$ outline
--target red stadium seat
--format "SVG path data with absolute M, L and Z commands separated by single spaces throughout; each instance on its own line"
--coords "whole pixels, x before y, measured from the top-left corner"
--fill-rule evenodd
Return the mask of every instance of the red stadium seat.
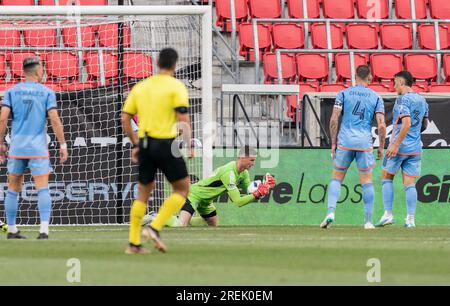
M 25 75 L 23 71 L 23 61 L 27 58 L 36 56 L 36 53 L 30 52 L 17 52 L 13 53 L 9 53 L 7 60 L 9 60 L 10 64 L 11 77 L 14 78 L 23 78 Z
M 335 58 L 336 73 L 337 77 L 337 82 L 344 82 L 351 79 L 349 54 L 337 54 Z M 355 54 L 354 60 L 355 62 L 355 70 L 358 66 L 367 64 L 368 60 L 366 56 L 358 54 Z
M 431 85 L 429 88 L 429 92 L 440 92 L 449 93 L 450 91 L 450 84 L 443 84 L 439 85 Z
M 243 56 L 248 60 L 254 61 L 254 48 L 253 31 L 253 27 L 251 23 L 241 23 L 239 32 L 240 51 L 240 55 Z M 258 28 L 259 46 L 260 52 L 266 52 L 270 50 L 271 46 L 271 41 L 270 30 L 268 26 L 260 24 L 258 24 Z
M 43 84 L 45 86 L 56 92 L 58 92 L 63 91 L 61 85 L 58 83 L 47 82 Z
M 297 70 L 299 77 L 299 81 L 314 80 L 325 80 L 328 76 L 329 73 L 328 68 L 328 63 L 327 56 L 323 54 L 297 54 L 296 58 L 297 64 Z
M 410 0 L 395 0 L 395 10 L 397 18 L 404 19 L 410 19 L 412 18 L 411 13 L 411 9 Z M 416 15 L 416 19 L 423 19 L 427 18 L 427 0 L 415 0 Z
M 7 66 L 6 65 L 6 56 L 4 54 L 0 54 L 0 82 L 4 81 L 4 79 L 6 76 L 7 71 L 6 70 Z
M 6 24 L 2 23 L 1 25 L 0 23 L 0 46 L 7 47 L 16 47 L 20 46 L 21 42 L 20 36 L 20 32 L 19 30 L 15 30 L 11 24 Z
M 288 11 L 289 17 L 294 18 L 304 18 L 303 11 L 303 1 L 297 0 L 287 0 Z M 319 18 L 320 16 L 320 7 L 319 0 L 308 0 L 307 5 L 308 14 L 308 18 Z
M 410 71 L 414 78 L 418 80 L 435 81 L 437 77 L 437 64 L 435 55 L 425 54 L 406 54 L 405 57 L 405 66 L 406 70 Z
M 418 27 L 419 47 L 423 49 L 435 49 L 436 47 L 434 25 L 423 24 Z M 448 49 L 450 46 L 450 36 L 448 27 L 440 24 L 439 29 L 440 45 L 441 49 Z
M 368 19 L 387 19 L 389 16 L 389 5 L 388 0 L 379 0 L 375 1 L 371 0 L 356 0 L 356 5 L 358 13 L 359 18 Z
M 323 2 L 323 10 L 324 16 L 325 18 L 340 19 L 353 19 L 355 15 L 354 12 L 354 0 L 338 0 L 340 1 L 332 0 L 322 0 Z
M 429 0 L 430 2 L 430 13 L 432 18 L 435 19 L 450 19 L 450 1 L 446 0 Z
M 368 86 L 368 87 L 378 93 L 387 92 L 391 92 L 391 90 L 388 85 L 380 84 L 373 83 Z
M 347 27 L 347 40 L 348 48 L 355 49 L 378 49 L 378 32 L 377 28 L 373 25 L 367 24 L 349 24 Z
M 108 0 L 58 0 L 58 4 L 61 5 L 108 5 Z M 56 5 L 57 2 L 54 0 L 40 0 L 39 3 L 41 5 Z
M 99 40 L 99 45 L 103 47 L 108 47 L 117 48 L 119 40 L 118 33 L 118 23 L 113 23 L 111 24 L 105 24 L 99 25 L 97 29 Z M 131 39 L 131 35 L 129 26 L 124 26 L 124 33 L 123 40 L 125 49 L 126 48 L 130 47 Z
M 412 87 L 413 91 L 416 92 L 428 92 L 428 88 L 427 84 L 414 84 Z
M 116 55 L 108 52 L 103 52 L 103 64 L 105 76 L 105 79 L 116 78 L 118 74 L 118 60 Z M 92 52 L 87 54 L 85 59 L 87 72 L 90 80 L 96 80 L 100 78 L 100 65 L 99 56 L 98 52 Z
M 392 81 L 394 79 L 394 75 L 403 70 L 403 59 L 401 55 L 391 54 L 373 54 L 370 58 L 371 65 L 373 77 L 374 77 L 374 81 L 384 80 L 388 80 Z
M 304 47 L 304 31 L 303 26 L 298 24 L 292 23 L 282 23 L 278 24 L 274 24 L 272 28 L 273 40 L 273 45 L 274 49 L 300 49 Z
M 35 4 L 34 0 L 4 0 L 0 1 L 2 5 L 35 5 Z
M 78 59 L 76 55 L 70 52 L 50 52 L 46 54 L 45 64 L 46 70 L 49 77 L 57 79 L 62 78 L 74 78 L 78 76 L 79 72 Z
M 57 42 L 56 33 L 56 27 L 46 24 L 36 24 L 33 29 L 29 29 L 24 30 L 24 40 L 26 46 L 37 47 L 51 47 L 56 46 Z M 31 28 L 31 24 L 30 27 Z
M 327 45 L 326 26 L 324 23 L 319 23 L 311 25 L 311 39 L 313 48 L 318 49 L 327 49 Z M 331 31 L 332 49 L 339 49 L 343 48 L 343 34 L 342 29 L 339 25 L 331 24 L 330 27 Z
M 128 78 L 137 79 L 142 79 L 147 77 L 153 74 L 152 56 L 146 54 L 134 52 L 128 52 L 124 54 L 124 76 Z
M 320 91 L 323 92 L 339 92 L 347 88 L 348 87 L 342 84 L 324 84 L 320 87 Z
M 265 1 L 257 0 L 248 0 L 249 5 L 250 15 L 253 18 L 280 18 L 281 16 L 281 2 L 278 0 L 263 0 Z
M 231 26 L 226 23 L 231 19 L 230 0 L 216 0 L 216 9 L 217 21 L 216 23 L 218 27 L 225 28 L 225 30 L 231 30 Z M 248 13 L 247 0 L 235 0 L 235 17 L 237 22 L 243 22 L 247 21 Z
M 13 82 L 15 83 L 0 83 L 0 92 L 3 92 L 7 90 L 13 86 L 17 84 L 17 82 Z
M 282 53 L 281 55 L 281 59 L 282 75 L 283 83 L 291 83 L 295 82 L 297 73 L 295 59 L 293 55 Z M 276 53 L 265 53 L 264 56 L 264 65 L 265 83 L 269 84 L 272 83 L 278 84 L 278 73 L 276 59 Z
M 295 120 L 297 106 L 297 104 L 300 111 L 301 107 L 301 101 L 304 95 L 308 93 L 314 92 L 318 92 L 320 90 L 319 89 L 318 85 L 309 83 L 300 83 L 299 86 L 299 91 L 300 89 L 299 96 L 300 100 L 298 102 L 297 100 L 297 96 L 288 96 L 286 97 L 287 109 L 288 107 L 287 116 L 290 117 L 294 122 Z M 301 112 L 297 112 L 297 115 L 298 121 L 301 121 Z
M 82 47 L 91 47 L 95 46 L 95 34 L 94 30 L 92 26 L 82 26 L 81 28 L 80 26 L 81 37 L 81 41 Z M 76 47 L 78 46 L 77 35 L 77 28 L 75 27 L 70 27 L 68 28 L 63 28 L 62 31 L 62 36 L 64 44 L 67 47 Z
M 411 49 L 413 41 L 412 33 L 412 29 L 410 25 L 404 24 L 383 24 L 380 28 L 380 36 L 381 40 L 382 48 L 387 49 Z
M 447 82 L 450 82 L 450 54 L 447 54 L 443 56 L 443 62 L 444 72 L 445 78 Z

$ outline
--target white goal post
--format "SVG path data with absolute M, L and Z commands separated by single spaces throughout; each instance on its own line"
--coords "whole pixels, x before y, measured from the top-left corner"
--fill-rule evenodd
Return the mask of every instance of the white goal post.
M 163 47 L 173 47 L 181 54 L 176 77 L 184 81 L 189 89 L 191 106 L 190 110 L 197 153 L 195 158 L 187 162 L 191 178 L 198 179 L 211 174 L 213 169 L 213 140 L 207 127 L 213 120 L 212 74 L 212 15 L 211 6 L 2 6 L 0 20 L 0 101 L 8 86 L 20 82 L 21 78 L 17 71 L 16 56 L 34 52 L 43 58 L 45 70 L 45 84 L 57 91 L 58 106 L 70 148 L 71 157 L 64 166 L 58 165 L 55 138 L 49 127 L 49 149 L 55 174 L 50 178 L 50 188 L 53 201 L 52 224 L 108 224 L 127 223 L 129 219 L 129 210 L 136 191 L 137 167 L 130 162 L 129 141 L 121 132 L 118 115 L 127 94 L 134 84 L 143 78 L 141 70 L 148 66 L 156 73 L 156 56 Z M 38 224 L 37 205 L 30 175 L 26 176 L 24 189 L 20 198 L 18 222 L 24 225 Z M 157 179 L 157 188 L 150 201 L 149 210 L 157 210 L 170 188 L 159 172 Z M 3 201 L 6 190 L 6 170 L 4 164 L 0 169 L 0 218 L 4 211 Z M 111 26 L 115 26 L 119 34 L 118 43 L 110 45 L 104 41 L 109 38 Z M 86 43 L 85 27 L 92 28 L 92 46 Z M 113 57 L 120 73 L 110 71 L 108 60 Z M 10 42 L 15 34 L 18 38 L 15 42 Z M 5 72 L 2 76 L 2 60 Z M 67 38 L 69 32 L 75 37 Z

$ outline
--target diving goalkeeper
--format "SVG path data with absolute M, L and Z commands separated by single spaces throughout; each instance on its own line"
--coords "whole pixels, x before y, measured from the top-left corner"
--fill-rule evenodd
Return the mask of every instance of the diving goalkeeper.
M 251 183 L 248 170 L 255 164 L 257 154 L 255 149 L 245 146 L 240 149 L 238 159 L 216 169 L 213 175 L 198 182 L 190 186 L 190 192 L 188 198 L 181 210 L 179 216 L 179 226 L 188 226 L 196 210 L 209 226 L 218 226 L 218 217 L 213 201 L 224 193 L 228 193 L 230 200 L 239 207 L 244 206 L 269 194 L 270 189 L 274 188 L 276 183 L 274 178 L 271 174 L 266 175 L 266 181 L 261 183 L 252 193 L 242 196 L 239 190 L 239 187 L 246 192 Z

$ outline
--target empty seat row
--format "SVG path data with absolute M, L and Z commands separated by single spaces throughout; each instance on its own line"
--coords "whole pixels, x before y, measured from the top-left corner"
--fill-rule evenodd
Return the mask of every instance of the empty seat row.
M 45 64 L 45 69 L 47 76 L 47 82 L 51 82 L 62 85 L 67 85 L 71 90 L 75 90 L 86 87 L 86 84 L 77 82 L 80 70 L 78 57 L 75 53 L 67 52 L 49 52 L 40 55 Z M 152 74 L 153 69 L 151 56 L 146 54 L 134 52 L 125 52 L 123 58 L 123 74 L 126 79 L 141 79 L 147 77 Z M 7 75 L 7 61 L 9 64 L 11 76 L 9 82 L 16 82 L 24 77 L 22 66 L 23 59 L 36 55 L 36 53 L 26 52 L 17 52 L 19 53 L 0 54 L 0 79 L 5 80 Z M 98 52 L 87 52 L 84 58 L 88 80 L 87 84 L 96 86 L 101 76 L 100 61 Z M 102 52 L 103 64 L 103 69 L 105 79 L 113 79 L 118 77 L 118 59 L 117 54 L 106 52 Z M 4 81 L 0 83 L 8 83 Z
M 57 31 L 56 27 L 48 26 L 37 24 L 33 30 L 29 24 L 23 31 L 18 29 L 14 29 L 14 25 L 10 24 L 0 24 L 0 46 L 9 47 L 17 47 L 21 46 L 21 32 L 23 32 L 24 44 L 31 47 L 52 47 L 57 46 Z M 99 46 L 117 48 L 119 40 L 118 33 L 118 24 L 112 23 L 110 24 L 103 24 L 94 26 L 86 25 L 80 27 L 81 43 L 83 47 L 94 47 L 96 44 L 96 32 L 98 35 L 98 42 Z M 61 34 L 64 46 L 69 47 L 78 47 L 77 32 L 77 27 L 61 27 Z M 130 28 L 126 26 L 124 29 L 124 46 L 129 48 L 131 41 L 131 37 Z
M 425 83 L 430 82 L 435 82 L 438 74 L 436 56 L 425 54 L 408 54 L 404 56 L 393 54 L 374 54 L 369 57 L 364 55 L 357 54 L 355 57 L 355 67 L 364 64 L 368 64 L 369 60 L 373 76 L 374 82 L 392 82 L 395 74 L 404 69 L 409 70 L 417 81 Z M 329 66 L 328 57 L 324 54 L 300 54 L 294 55 L 282 53 L 281 56 L 282 80 L 286 83 L 304 82 L 311 81 L 323 82 L 327 80 L 329 75 Z M 349 58 L 349 54 L 337 54 L 335 58 L 336 75 L 337 82 L 345 82 L 351 79 Z M 264 65 L 265 83 L 278 83 L 278 73 L 275 53 L 266 53 L 264 56 Z M 450 55 L 444 55 L 443 62 L 444 73 L 446 81 L 450 82 Z
M 389 0 L 307 0 L 307 6 L 308 18 L 321 18 L 320 2 L 322 2 L 324 18 L 339 19 L 352 19 L 356 17 L 367 19 L 385 19 L 389 18 Z M 247 21 L 251 18 L 280 18 L 282 15 L 280 0 L 235 0 L 235 18 L 239 23 Z M 450 19 L 450 1 L 446 0 L 415 0 L 415 11 L 416 19 L 424 19 L 428 18 L 427 7 L 429 1 L 431 19 Z M 217 26 L 230 30 L 229 23 L 231 17 L 230 0 L 216 0 Z M 402 19 L 411 19 L 411 11 L 410 0 L 395 0 L 394 4 L 395 8 L 395 17 Z M 288 14 L 290 18 L 304 18 L 302 0 L 287 0 Z M 356 14 L 355 11 L 355 2 L 356 4 Z
M 353 49 L 378 49 L 380 40 L 382 49 L 411 49 L 413 45 L 413 33 L 411 25 L 399 24 L 384 24 L 378 27 L 370 24 L 358 24 L 350 24 L 345 27 L 347 33 L 346 37 L 347 47 Z M 304 48 L 304 42 L 305 38 L 303 25 L 292 23 L 279 23 L 272 26 L 262 24 L 258 24 L 258 38 L 259 48 L 262 53 L 273 49 L 299 49 Z M 253 27 L 252 23 L 241 23 L 239 29 L 240 55 L 249 60 L 253 59 L 254 44 Z M 436 44 L 434 30 L 434 25 L 424 24 L 419 26 L 417 30 L 419 47 L 423 49 L 436 49 Z M 312 48 L 319 49 L 327 49 L 326 25 L 322 23 L 318 23 L 311 26 L 311 38 Z M 332 49 L 342 49 L 344 46 L 344 40 L 343 29 L 340 25 L 330 24 L 331 36 L 331 45 Z M 439 26 L 440 48 L 445 49 L 450 48 L 450 29 L 445 25 Z
M 37 1 L 39 5 L 47 5 L 51 6 L 56 5 L 108 5 L 108 0 L 39 0 Z M 0 5 L 34 5 L 36 4 L 35 0 L 0 0 Z

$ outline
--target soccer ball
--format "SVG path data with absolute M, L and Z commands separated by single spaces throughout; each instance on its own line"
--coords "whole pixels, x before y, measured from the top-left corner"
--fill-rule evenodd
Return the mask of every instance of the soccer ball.
M 257 181 L 252 181 L 248 187 L 247 189 L 247 193 L 250 194 L 256 191 L 259 185 L 262 183 L 261 180 L 255 180 Z

